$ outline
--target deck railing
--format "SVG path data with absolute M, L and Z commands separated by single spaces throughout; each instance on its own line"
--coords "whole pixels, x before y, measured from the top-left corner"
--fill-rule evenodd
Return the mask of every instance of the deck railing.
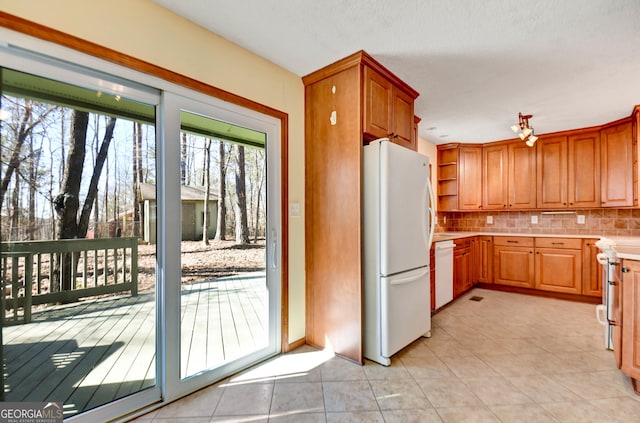
M 138 238 L 134 237 L 117 238 L 77 239 L 48 241 L 0 242 L 0 285 L 3 291 L 0 296 L 2 303 L 0 318 L 3 324 L 30 323 L 33 306 L 52 303 L 63 303 L 76 301 L 81 298 L 130 291 L 132 296 L 137 295 L 138 281 L 137 253 Z M 63 283 L 60 276 L 65 273 L 70 280 Z M 71 268 L 65 270 L 64 265 Z

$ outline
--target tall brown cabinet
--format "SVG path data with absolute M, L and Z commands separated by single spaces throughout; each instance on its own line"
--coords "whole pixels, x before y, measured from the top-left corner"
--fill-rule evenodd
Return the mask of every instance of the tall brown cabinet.
M 306 343 L 320 347 L 330 347 L 338 354 L 358 362 L 363 362 L 362 341 L 362 247 L 361 243 L 362 151 L 363 144 L 377 138 L 388 137 L 395 143 L 416 150 L 417 144 L 414 117 L 414 101 L 419 94 L 365 52 L 360 51 L 304 77 L 305 91 L 305 198 L 306 318 Z

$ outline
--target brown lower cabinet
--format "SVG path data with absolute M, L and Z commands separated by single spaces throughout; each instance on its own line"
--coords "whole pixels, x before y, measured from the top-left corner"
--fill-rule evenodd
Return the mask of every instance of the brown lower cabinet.
M 470 238 L 455 239 L 453 270 L 453 297 L 456 298 L 468 290 L 473 286 L 471 270 L 472 261 L 471 250 L 471 236 Z
M 583 240 L 579 238 L 501 236 L 494 236 L 493 241 L 493 281 L 497 284 L 568 294 L 596 296 L 601 296 L 600 277 L 598 273 L 598 267 L 593 265 L 596 259 L 592 244 L 586 243 L 583 249 Z M 584 271 L 585 266 L 590 272 L 586 275 L 589 279 L 588 290 L 583 287 Z
M 541 238 L 537 237 L 535 240 L 535 289 L 572 294 L 581 294 L 582 290 L 582 240 L 577 238 Z
M 534 288 L 534 237 L 529 237 L 493 236 L 493 249 L 494 265 L 493 269 L 494 277 L 494 283 L 499 284 L 519 287 L 530 288 Z
M 619 270 L 622 274 L 621 283 L 617 286 L 619 290 L 620 300 L 617 304 L 618 309 L 613 312 L 617 315 L 613 333 L 614 337 L 614 350 L 619 367 L 623 373 L 631 378 L 635 392 L 640 393 L 640 358 L 640 315 L 638 311 L 640 307 L 640 261 L 623 259 Z

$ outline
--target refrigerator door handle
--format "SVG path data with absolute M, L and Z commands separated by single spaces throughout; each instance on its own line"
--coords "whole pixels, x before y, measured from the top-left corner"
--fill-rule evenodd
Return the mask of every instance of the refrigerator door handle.
M 435 198 L 433 190 L 429 179 L 427 179 L 425 191 L 423 200 L 424 204 L 428 204 L 427 207 L 429 218 L 429 226 L 427 229 L 427 222 L 423 222 L 423 234 L 426 244 L 426 248 L 428 252 L 431 247 L 431 243 L 432 244 L 435 225 L 435 213 L 434 209 L 435 205 Z
M 430 271 L 428 267 L 426 270 L 416 275 L 406 278 L 392 280 L 389 285 L 401 285 L 410 283 L 420 279 L 429 274 Z

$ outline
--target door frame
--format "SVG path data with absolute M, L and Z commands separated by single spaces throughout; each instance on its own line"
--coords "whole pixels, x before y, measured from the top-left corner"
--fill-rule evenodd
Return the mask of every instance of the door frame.
M 159 145 L 158 167 L 163 173 L 158 175 L 158 244 L 161 250 L 158 264 L 165 282 L 161 286 L 159 307 L 164 307 L 160 312 L 160 326 L 165 329 L 159 373 L 162 377 L 161 385 L 165 401 L 172 401 L 213 383 L 256 362 L 281 352 L 280 329 L 281 303 L 281 287 L 269 283 L 274 280 L 281 280 L 282 251 L 280 247 L 282 237 L 280 197 L 282 188 L 278 182 L 280 171 L 280 128 L 278 120 L 241 107 L 227 104 L 217 99 L 191 93 L 187 96 L 165 90 L 162 94 L 161 126 L 164 130 Z M 266 133 L 267 208 L 266 271 L 267 292 L 272 287 L 276 295 L 269 295 L 269 341 L 267 347 L 213 369 L 203 371 L 195 375 L 182 378 L 180 374 L 181 320 L 181 264 L 180 259 L 181 225 L 176 225 L 181 215 L 180 190 L 180 151 L 181 110 Z M 269 180 L 275 180 L 276 184 L 270 184 Z

